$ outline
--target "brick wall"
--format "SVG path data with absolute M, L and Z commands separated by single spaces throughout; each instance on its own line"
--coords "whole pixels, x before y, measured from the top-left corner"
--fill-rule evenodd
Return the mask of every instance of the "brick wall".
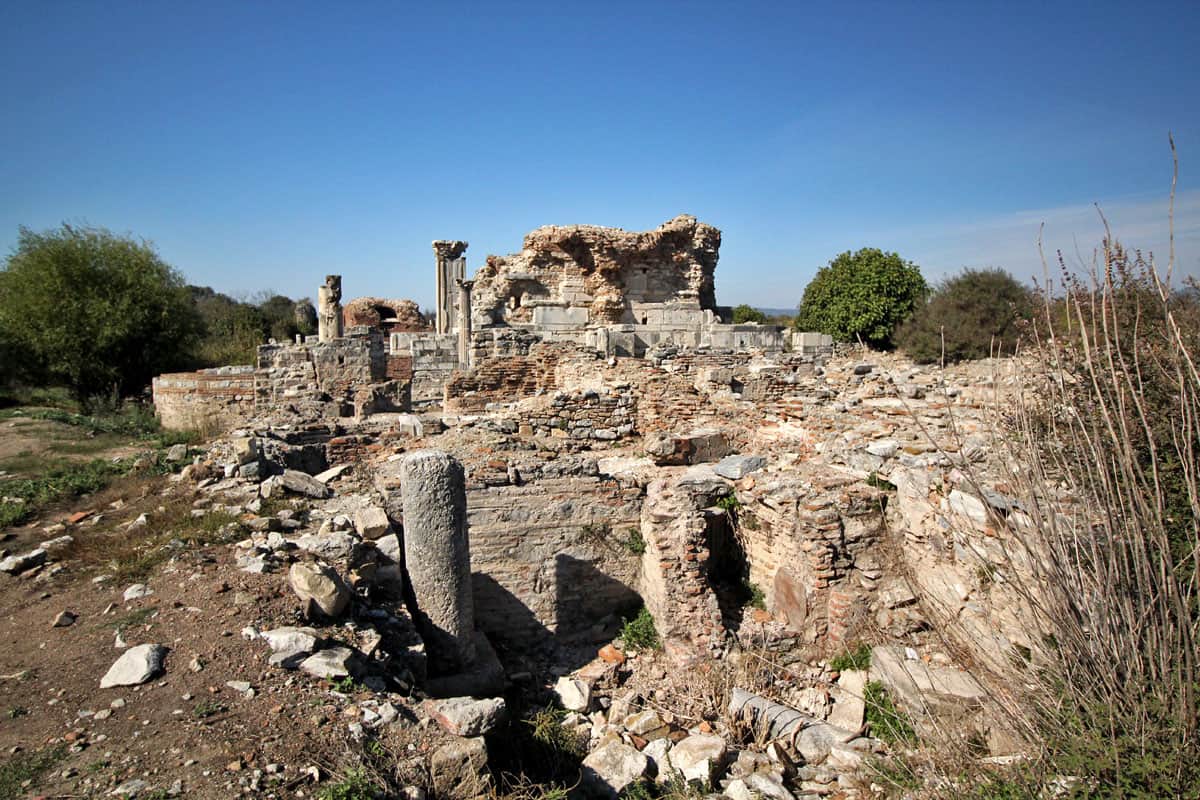
M 235 427 L 253 414 L 255 391 L 254 368 L 249 366 L 236 367 L 224 367 L 189 373 L 164 374 L 153 379 L 153 397 L 156 413 L 164 428 L 176 430 L 195 430 L 216 432 Z

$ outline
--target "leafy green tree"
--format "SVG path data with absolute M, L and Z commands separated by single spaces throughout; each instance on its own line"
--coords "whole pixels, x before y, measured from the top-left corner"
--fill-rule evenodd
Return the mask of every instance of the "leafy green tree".
M 66 225 L 40 233 L 21 227 L 17 246 L 0 273 L 0 338 L 6 338 L 21 356 L 22 365 L 47 380 L 67 386 L 84 405 L 100 396 L 127 395 L 142 390 L 157 373 L 188 366 L 201 323 L 180 275 L 160 258 L 150 243 L 100 229 Z
M 733 309 L 732 316 L 732 320 L 734 324 L 739 324 L 751 322 L 762 323 L 767 323 L 767 316 L 761 311 L 746 304 L 741 304 Z
M 943 282 L 925 305 L 921 306 L 912 317 L 897 330 L 895 337 L 896 344 L 918 363 L 940 362 L 944 354 L 947 363 L 1012 353 L 1018 341 L 1022 321 L 1029 319 L 1033 309 L 1033 296 L 1030 290 L 1002 269 L 967 270 Z
M 295 307 L 296 303 L 286 296 L 274 294 L 258 304 L 259 310 L 263 317 L 267 334 L 278 341 L 285 342 L 293 340 L 296 334 L 300 332 L 296 323 Z
M 203 322 L 203 336 L 198 351 L 201 363 L 208 366 L 255 363 L 257 347 L 265 341 L 267 328 L 265 319 L 258 307 L 250 303 L 241 302 L 207 287 L 190 286 L 190 291 Z
M 853 253 L 848 251 L 834 258 L 827 266 L 820 269 L 806 288 L 795 323 L 798 329 L 829 334 L 839 341 L 854 341 L 860 338 L 869 345 L 887 348 L 892 345 L 892 336 L 897 326 L 910 316 L 926 296 L 928 289 L 917 265 L 904 260 L 897 253 L 887 253 L 875 248 L 865 248 Z

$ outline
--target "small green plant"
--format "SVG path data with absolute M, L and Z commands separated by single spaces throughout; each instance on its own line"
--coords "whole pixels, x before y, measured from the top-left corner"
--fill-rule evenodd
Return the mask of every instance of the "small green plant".
M 364 686 L 354 680 L 351 676 L 348 675 L 341 678 L 335 679 L 330 679 L 331 688 L 336 692 L 343 694 L 352 694 L 365 690 Z
M 364 748 L 367 754 L 375 758 L 384 758 L 389 755 L 388 751 L 384 745 L 377 739 L 371 739 L 366 742 Z
M 865 764 L 872 781 L 879 784 L 888 790 L 899 791 L 911 791 L 921 788 L 922 782 L 914 766 L 899 756 L 892 756 L 885 758 L 871 758 Z M 887 796 L 892 796 L 891 791 Z
M 766 609 L 765 595 L 762 589 L 758 585 L 751 582 L 747 579 L 743 577 L 740 588 L 740 594 L 744 598 L 743 605 L 762 610 Z
M 640 556 L 646 552 L 646 542 L 640 531 L 636 528 L 630 528 L 624 544 L 626 548 L 631 554 Z
M 643 606 L 635 617 L 631 619 L 623 618 L 623 623 L 620 635 L 628 647 L 639 649 L 658 649 L 661 645 L 653 618 L 649 611 Z
M 377 789 L 371 782 L 363 768 L 348 769 L 340 782 L 323 787 L 317 795 L 318 800 L 376 800 L 379 796 Z
M 864 686 L 863 694 L 865 707 L 865 717 L 872 735 L 891 744 L 912 744 L 916 742 L 916 733 L 908 716 L 897 708 L 881 682 L 871 681 Z
M 740 509 L 742 505 L 735 493 L 731 493 L 718 499 L 716 505 L 729 514 L 734 514 Z
M 657 788 L 652 782 L 643 779 L 629 784 L 618 794 L 618 800 L 657 800 L 658 797 Z
M 28 709 L 22 706 L 13 706 L 8 710 L 7 715 L 9 719 L 17 719 L 28 715 L 29 713 Z
M 580 763 L 587 754 L 587 738 L 563 724 L 567 712 L 554 708 L 538 708 L 525 713 L 510 728 L 511 736 L 505 738 L 505 744 L 511 747 L 514 771 L 502 779 L 511 784 L 512 796 L 539 796 L 532 784 L 540 787 L 569 785 L 578 779 Z M 526 794 L 525 789 L 533 790 Z
M 855 670 L 865 670 L 869 668 L 871 663 L 871 647 L 865 643 L 860 643 L 854 648 L 843 652 L 831 659 L 828 666 L 830 670 L 840 672 Z
M 215 701 L 209 701 L 207 702 L 202 702 L 196 705 L 193 710 L 194 716 L 200 719 L 205 719 L 214 716 L 227 710 L 227 706 Z

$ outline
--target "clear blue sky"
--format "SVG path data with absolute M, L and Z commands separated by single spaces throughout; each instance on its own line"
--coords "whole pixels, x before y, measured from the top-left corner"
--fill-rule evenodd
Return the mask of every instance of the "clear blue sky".
M 1174 131 L 1182 162 L 1176 225 L 1179 273 L 1200 274 L 1200 3 L 650 3 L 572 3 L 38 2 L 9 0 L 0 7 L 0 245 L 10 251 L 21 224 L 39 229 L 80 221 L 148 238 L 190 281 L 235 294 L 270 288 L 292 296 L 313 296 L 324 273 L 343 273 L 346 294 L 406 297 L 432 304 L 432 238 L 467 238 L 469 272 L 489 253 L 516 252 L 526 231 L 544 224 L 592 223 L 642 230 L 686 211 L 724 230 L 717 284 L 719 302 L 793 307 L 813 272 L 840 251 L 871 245 L 901 252 L 934 279 L 965 266 L 996 265 L 1025 277 L 1040 271 L 1034 238 L 1044 220 L 1048 247 L 1088 253 L 1099 239 L 1092 203 L 1101 203 L 1121 239 L 1166 257 L 1167 131 Z

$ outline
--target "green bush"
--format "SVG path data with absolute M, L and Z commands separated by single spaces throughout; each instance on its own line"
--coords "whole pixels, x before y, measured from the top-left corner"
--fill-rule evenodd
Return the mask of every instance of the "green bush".
M 845 251 L 820 270 L 805 289 L 795 324 L 799 330 L 827 333 L 840 341 L 853 342 L 859 339 L 874 347 L 890 347 L 896 327 L 910 317 L 927 295 L 928 289 L 918 267 L 894 253 L 886 253 L 876 248 L 865 248 L 853 253 Z
M 947 363 L 1013 353 L 1017 344 L 1022 323 L 1031 318 L 1033 297 L 1031 291 L 1002 269 L 964 270 L 964 272 L 941 283 L 927 303 L 919 307 L 912 317 L 897 330 L 894 342 L 918 363 L 938 363 L 944 357 Z
M 732 322 L 735 324 L 740 324 L 753 322 L 762 324 L 768 321 L 766 314 L 746 304 L 742 304 L 734 308 L 732 314 Z
M 181 276 L 158 256 L 150 243 L 100 229 L 65 226 L 41 233 L 21 227 L 17 247 L 0 273 L 0 335 L 19 359 L 6 365 L 6 371 L 17 369 L 33 382 L 66 384 L 85 407 L 95 396 L 125 396 L 143 389 L 153 376 L 187 364 L 201 324 Z
M 628 647 L 639 649 L 656 649 L 660 646 L 660 642 L 653 618 L 647 608 L 642 607 L 637 615 L 632 619 L 624 619 L 620 635 Z

